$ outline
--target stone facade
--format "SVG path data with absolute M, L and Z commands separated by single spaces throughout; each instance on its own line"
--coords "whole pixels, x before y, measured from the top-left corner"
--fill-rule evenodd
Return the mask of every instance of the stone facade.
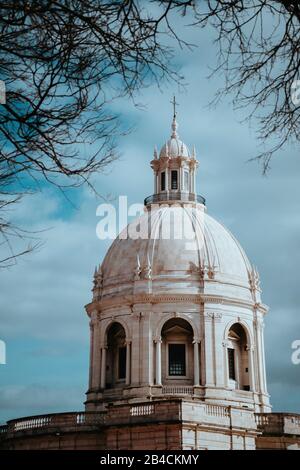
M 86 308 L 90 320 L 91 334 L 90 379 L 86 405 L 86 411 L 103 411 L 111 401 L 116 403 L 182 395 L 190 396 L 211 404 L 236 406 L 256 412 L 269 412 L 270 407 L 266 381 L 263 330 L 267 307 L 262 303 L 258 272 L 251 264 L 239 243 L 225 227 L 207 214 L 204 199 L 195 193 L 196 155 L 178 138 L 176 117 L 173 118 L 171 137 L 158 154 L 156 150 L 151 164 L 154 174 L 154 196 L 145 199 L 145 214 L 128 226 L 113 243 L 101 265 L 95 272 L 92 302 Z M 183 350 L 182 373 L 170 372 L 170 356 L 176 348 Z M 119 370 L 122 364 L 121 355 L 123 356 L 123 372 Z M 140 230 L 136 237 L 136 226 Z

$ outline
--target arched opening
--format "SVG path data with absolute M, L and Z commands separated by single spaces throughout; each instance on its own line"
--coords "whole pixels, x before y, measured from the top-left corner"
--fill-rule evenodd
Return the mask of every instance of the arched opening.
M 193 346 L 193 330 L 190 324 L 186 320 L 179 318 L 172 318 L 165 323 L 162 329 L 161 336 L 162 340 L 161 365 L 162 384 L 179 384 L 192 385 L 194 380 L 194 369 Z
M 242 325 L 237 323 L 232 325 L 228 333 L 228 347 L 227 351 L 228 371 L 229 386 L 236 389 L 250 391 L 249 366 L 249 360 L 247 338 L 246 332 Z
M 109 328 L 107 334 L 107 343 L 106 366 L 106 388 L 123 387 L 126 381 L 127 361 L 127 355 L 126 336 L 125 331 L 123 327 L 120 323 L 114 322 Z

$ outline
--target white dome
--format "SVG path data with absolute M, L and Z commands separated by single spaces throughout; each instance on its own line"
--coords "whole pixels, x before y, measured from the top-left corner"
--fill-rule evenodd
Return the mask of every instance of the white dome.
M 167 156 L 172 158 L 180 156 L 186 157 L 190 157 L 190 152 L 187 146 L 181 140 L 176 137 L 171 137 L 167 142 L 161 149 L 159 157 L 167 157 Z
M 140 263 L 141 279 L 147 278 L 147 273 L 152 280 L 154 293 L 187 293 L 196 294 L 204 291 L 232 297 L 241 297 L 251 300 L 249 277 L 252 267 L 245 253 L 238 242 L 226 228 L 199 208 L 189 208 L 180 206 L 172 207 L 161 207 L 145 214 L 137 220 L 128 225 L 127 229 L 113 242 L 102 264 L 103 286 L 103 295 L 113 295 L 121 292 L 132 293 L 136 271 Z M 152 217 L 152 230 L 151 237 L 146 239 L 125 237 L 125 233 L 131 234 L 149 225 Z M 186 225 L 194 236 L 192 240 L 186 236 L 177 240 L 179 223 L 185 217 L 190 222 Z M 169 226 L 171 233 L 177 233 L 172 239 L 165 239 L 166 230 Z

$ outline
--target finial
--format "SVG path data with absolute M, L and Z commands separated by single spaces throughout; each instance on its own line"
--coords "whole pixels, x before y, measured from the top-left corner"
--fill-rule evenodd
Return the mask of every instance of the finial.
M 101 296 L 103 281 L 102 268 L 100 263 L 98 268 L 96 265 L 94 275 L 93 290 L 92 288 L 93 294 L 93 299 L 96 300 L 100 298 Z
M 158 153 L 156 145 L 154 148 L 154 159 L 157 159 L 158 157 Z
M 102 282 L 103 277 L 102 268 L 101 264 L 100 263 L 97 271 L 97 278 L 99 282 Z
M 176 120 L 177 114 L 176 109 L 176 105 L 178 105 L 178 103 L 176 101 L 175 94 L 171 103 L 173 106 L 173 114 L 172 129 L 172 133 L 171 137 L 173 138 L 177 138 L 177 131 L 178 125 Z
M 196 151 L 195 144 L 193 147 L 192 158 L 196 159 Z
M 176 105 L 178 105 L 178 103 L 176 101 L 175 95 L 173 95 L 173 100 L 171 100 L 171 104 L 173 105 L 173 119 L 175 120 L 177 115 L 176 110 Z

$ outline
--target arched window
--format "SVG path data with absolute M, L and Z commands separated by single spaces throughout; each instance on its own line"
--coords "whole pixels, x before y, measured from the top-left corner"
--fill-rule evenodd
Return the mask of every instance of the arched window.
M 161 171 L 161 191 L 165 191 L 166 189 L 166 174 L 164 170 L 162 173 Z
M 171 173 L 171 189 L 173 190 L 177 190 L 178 188 L 178 171 L 176 170 L 172 170 Z
M 250 390 L 249 373 L 249 363 L 247 342 L 247 338 L 245 330 L 241 324 L 237 323 L 232 325 L 228 334 L 228 347 L 227 351 L 228 371 L 229 386 L 236 389 L 245 390 Z
M 106 368 L 106 388 L 112 388 L 120 386 L 123 386 L 126 378 L 126 359 L 127 361 L 126 352 L 126 338 L 125 331 L 123 327 L 120 323 L 113 323 L 110 327 L 107 333 L 107 345 Z
M 163 384 L 173 383 L 177 381 L 180 383 L 193 384 L 193 331 L 191 325 L 186 320 L 179 318 L 175 318 L 167 321 L 162 328 L 162 378 Z

